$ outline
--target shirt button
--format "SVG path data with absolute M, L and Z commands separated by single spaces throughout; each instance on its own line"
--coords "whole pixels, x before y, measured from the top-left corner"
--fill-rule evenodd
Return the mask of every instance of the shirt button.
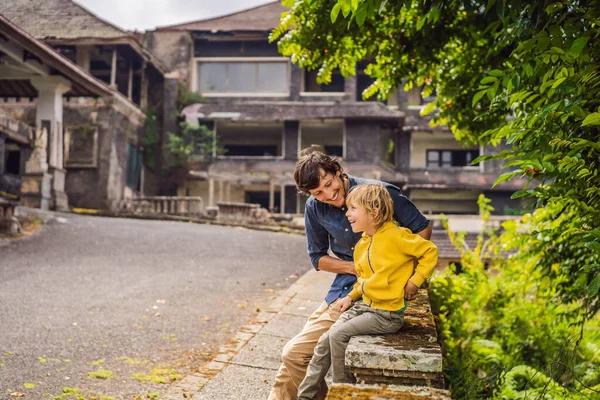
M 347 286 L 344 286 L 344 290 L 348 289 L 347 288 Z
M 351 250 L 354 250 L 354 247 L 351 247 Z
M 348 228 L 346 228 L 345 230 L 347 233 L 348 229 Z

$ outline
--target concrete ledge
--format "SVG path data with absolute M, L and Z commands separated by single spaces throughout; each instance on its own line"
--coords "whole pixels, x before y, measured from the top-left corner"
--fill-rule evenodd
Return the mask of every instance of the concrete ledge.
M 344 400 L 348 399 L 373 400 L 451 400 L 450 393 L 445 390 L 424 387 L 392 386 L 366 385 L 352 385 L 334 384 L 329 390 L 326 400 Z
M 426 290 L 421 290 L 415 300 L 410 303 L 405 314 L 405 320 L 404 325 L 399 332 L 393 334 L 357 336 L 352 338 L 346 351 L 346 363 L 359 382 L 364 383 L 381 383 L 444 388 L 444 381 L 442 371 L 442 352 L 437 340 L 437 334 Z

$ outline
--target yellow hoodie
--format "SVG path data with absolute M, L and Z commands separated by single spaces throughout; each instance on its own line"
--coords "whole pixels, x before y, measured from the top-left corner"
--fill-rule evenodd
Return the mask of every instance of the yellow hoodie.
M 354 255 L 354 262 L 358 275 L 358 279 L 349 295 L 353 300 L 357 300 L 362 296 L 363 301 L 371 307 L 391 311 L 397 311 L 405 308 L 404 295 L 404 287 L 409 280 L 419 287 L 432 275 L 438 259 L 438 249 L 432 242 L 412 233 L 409 229 L 400 227 L 391 221 L 383 224 L 372 237 L 364 233 L 361 238 L 355 246 Z M 419 262 L 414 270 L 414 258 Z

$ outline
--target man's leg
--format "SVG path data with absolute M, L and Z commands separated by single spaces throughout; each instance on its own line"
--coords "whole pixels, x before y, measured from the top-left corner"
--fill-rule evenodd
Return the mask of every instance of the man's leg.
M 344 315 L 331 329 L 329 333 L 329 338 L 331 357 L 332 377 L 334 383 L 354 383 L 354 378 L 345 365 L 345 352 L 351 337 L 356 335 L 377 334 L 391 333 L 399 330 L 403 323 L 403 313 L 398 313 L 370 308 L 360 300 L 348 313 L 347 317 Z
M 326 331 L 319 339 L 317 344 L 314 349 L 314 353 L 308 365 L 305 377 L 298 388 L 298 399 L 302 400 L 309 399 L 311 400 L 316 398 L 322 383 L 331 365 L 331 361 L 329 339 L 329 335 Z
M 282 353 L 282 364 L 278 372 L 274 386 L 269 396 L 269 400 L 296 400 L 298 387 L 306 375 L 306 370 L 312 356 L 315 347 L 321 335 L 329 330 L 340 314 L 335 307 L 337 301 L 330 306 L 323 302 L 315 312 L 310 317 L 300 333 L 290 340 L 285 346 Z

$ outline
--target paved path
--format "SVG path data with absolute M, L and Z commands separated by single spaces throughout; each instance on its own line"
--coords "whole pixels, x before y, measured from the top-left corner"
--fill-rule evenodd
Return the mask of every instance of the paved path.
M 172 222 L 117 219 L 62 214 L 59 219 L 50 222 L 37 236 L 0 244 L 0 399 L 8 399 L 13 391 L 25 392 L 26 399 L 51 398 L 61 393 L 64 386 L 74 388 L 90 399 L 99 393 L 119 399 L 145 398 L 152 393 L 164 394 L 168 388 L 159 381 L 170 381 L 172 370 L 183 377 L 191 374 L 225 342 L 295 280 L 291 275 L 302 274 L 310 269 L 303 237 L 235 228 Z
M 192 398 L 196 400 L 266 400 L 273 384 L 280 362 L 281 351 L 286 342 L 300 331 L 310 315 L 321 303 L 334 277 L 334 274 L 310 270 L 286 290 L 278 295 L 269 306 L 262 310 L 254 322 L 241 328 L 232 341 L 222 346 L 219 352 L 211 362 L 204 364 L 199 372 L 190 375 L 173 385 L 165 397 L 166 400 L 182 400 Z

